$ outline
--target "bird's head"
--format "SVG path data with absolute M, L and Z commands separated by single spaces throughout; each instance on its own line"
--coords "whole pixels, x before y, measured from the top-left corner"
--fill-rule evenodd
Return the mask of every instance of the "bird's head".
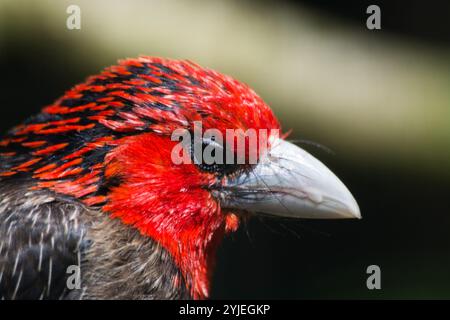
M 4 148 L 19 144 L 27 150 L 28 158 L 18 157 L 1 175 L 5 177 L 30 173 L 34 182 L 33 189 L 48 189 L 79 199 L 89 206 L 97 207 L 126 224 L 136 228 L 145 236 L 153 238 L 171 254 L 193 296 L 199 298 L 208 296 L 209 280 L 215 249 L 225 233 L 236 230 L 243 215 L 261 213 L 296 218 L 351 218 L 360 216 L 358 205 L 343 183 L 323 164 L 305 151 L 284 139 L 278 133 L 280 125 L 270 109 L 252 89 L 232 78 L 189 62 L 146 57 L 122 61 L 70 90 L 53 104 L 43 109 L 42 113 L 12 131 L 9 137 L 1 142 Z M 213 162 L 197 158 L 208 151 L 214 158 Z M 247 134 L 250 130 L 256 133 L 256 145 Z M 174 139 L 174 132 L 185 132 L 185 136 Z M 213 135 L 206 135 L 209 129 L 215 130 Z M 237 143 L 244 134 L 243 144 Z M 8 154 L 14 159 L 13 151 Z

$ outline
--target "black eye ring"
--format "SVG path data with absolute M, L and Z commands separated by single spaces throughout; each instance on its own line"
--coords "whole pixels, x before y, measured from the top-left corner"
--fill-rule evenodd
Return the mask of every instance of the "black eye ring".
M 235 158 L 232 163 L 228 163 L 226 158 L 227 152 L 231 152 L 225 145 L 225 147 L 213 139 L 202 139 L 201 143 L 201 147 L 194 148 L 194 140 L 191 144 L 190 149 L 191 158 L 194 164 L 202 171 L 217 174 L 218 176 L 222 176 L 230 174 L 235 172 L 239 170 L 243 165 L 236 164 Z

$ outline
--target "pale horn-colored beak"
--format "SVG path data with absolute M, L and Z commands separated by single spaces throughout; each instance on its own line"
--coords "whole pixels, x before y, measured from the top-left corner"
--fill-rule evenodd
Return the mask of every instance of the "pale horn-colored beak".
M 353 196 L 344 184 L 321 162 L 301 148 L 280 138 L 273 145 L 269 152 L 261 158 L 256 166 L 249 172 L 227 179 L 221 193 L 221 204 L 223 208 L 238 209 L 256 213 L 263 213 L 278 216 L 298 218 L 332 219 L 353 218 L 361 218 L 359 207 Z

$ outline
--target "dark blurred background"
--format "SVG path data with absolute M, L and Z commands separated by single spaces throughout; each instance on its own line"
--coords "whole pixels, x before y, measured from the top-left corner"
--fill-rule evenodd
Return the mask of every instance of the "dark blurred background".
M 120 59 L 141 54 L 188 59 L 231 75 L 249 84 L 270 104 L 286 130 L 292 128 L 291 138 L 324 162 L 345 182 L 359 203 L 363 217 L 361 221 L 302 221 L 254 219 L 225 241 L 219 253 L 212 298 L 450 298 L 450 8 L 450 2 L 416 1 L 274 1 L 166 1 L 102 1 L 0 0 L 0 129 L 3 133 L 54 100 L 73 85 Z M 382 290 L 366 289 L 366 267 L 373 264 L 381 266 Z M 381 30 L 370 31 L 366 27 L 366 8 L 371 3 L 381 7 Z M 66 9 L 72 3 L 81 7 L 81 30 L 68 30 Z M 327 148 L 317 147 L 306 141 L 312 141 Z

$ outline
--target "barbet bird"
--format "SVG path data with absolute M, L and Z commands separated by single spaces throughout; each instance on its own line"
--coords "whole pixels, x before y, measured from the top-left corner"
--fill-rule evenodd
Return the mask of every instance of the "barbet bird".
M 344 184 L 323 164 L 305 151 L 280 137 L 268 136 L 268 146 L 255 163 L 175 163 L 171 157 L 177 142 L 172 139 L 173 132 L 179 128 L 192 132 L 194 122 L 201 122 L 203 131 L 212 128 L 224 133 L 230 129 L 279 130 L 280 126 L 272 111 L 252 89 L 233 78 L 190 62 L 148 57 L 124 60 L 69 90 L 58 100 L 10 131 L 0 142 L 0 299 L 202 299 L 208 297 L 216 249 L 225 235 L 237 229 L 242 218 L 260 213 L 293 218 L 349 218 L 360 217 L 358 205 Z M 212 144 L 212 140 L 204 139 L 202 147 Z

